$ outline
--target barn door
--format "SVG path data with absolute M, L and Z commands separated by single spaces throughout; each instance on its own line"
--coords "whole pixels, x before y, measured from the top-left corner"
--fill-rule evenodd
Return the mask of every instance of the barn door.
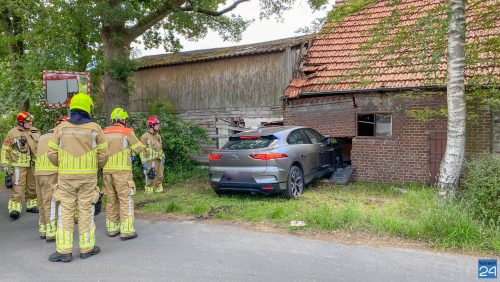
M 447 136 L 447 132 L 430 132 L 430 153 L 429 158 L 430 158 L 429 162 L 430 174 L 431 178 L 430 180 L 431 184 L 435 184 L 438 179 L 440 167 L 441 162 L 445 152 L 446 146 Z

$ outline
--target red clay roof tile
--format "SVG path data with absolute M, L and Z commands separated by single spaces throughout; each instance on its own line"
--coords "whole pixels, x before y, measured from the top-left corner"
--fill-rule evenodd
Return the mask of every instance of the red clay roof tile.
M 389 88 L 412 87 L 436 85 L 444 85 L 446 77 L 446 59 L 443 54 L 438 63 L 430 63 L 412 54 L 418 54 L 425 49 L 432 48 L 432 43 L 420 49 L 410 46 L 403 50 L 398 50 L 391 55 L 383 54 L 376 48 L 366 50 L 360 47 L 373 37 L 371 32 L 377 25 L 391 16 L 393 11 L 397 11 L 402 15 L 396 28 L 406 27 L 419 21 L 428 10 L 436 9 L 442 4 L 447 4 L 442 0 L 403 0 L 396 2 L 389 0 L 382 0 L 377 3 L 354 14 L 347 17 L 340 23 L 327 22 L 302 61 L 304 76 L 294 78 L 285 91 L 285 96 L 292 98 L 297 96 L 304 92 L 311 92 L 373 89 L 382 87 Z M 500 22 L 497 16 L 490 27 L 486 28 L 472 21 L 477 19 L 479 9 L 485 9 L 484 3 L 492 3 L 496 0 L 480 1 L 467 7 L 475 7 L 467 11 L 468 30 L 467 43 L 496 38 L 500 35 Z M 486 60 L 486 62 L 467 67 L 466 72 L 466 78 L 470 78 L 474 74 L 493 74 L 499 77 L 500 67 L 496 61 Z M 479 58 L 498 58 L 500 54 L 490 52 L 481 54 Z M 410 61 L 395 60 L 396 54 L 409 56 Z M 393 44 L 398 44 L 389 39 L 385 42 L 388 49 Z M 390 30 L 387 36 L 394 34 L 394 30 Z M 398 4 L 390 6 L 390 2 Z M 441 12 L 440 16 L 445 15 Z

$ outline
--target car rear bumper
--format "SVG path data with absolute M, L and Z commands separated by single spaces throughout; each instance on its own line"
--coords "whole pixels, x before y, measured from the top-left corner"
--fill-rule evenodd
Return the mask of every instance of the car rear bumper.
M 251 192 L 263 194 L 271 194 L 280 192 L 285 189 L 288 175 L 288 171 L 279 167 L 274 166 L 238 167 L 229 167 L 209 166 L 209 174 L 211 186 L 217 191 L 234 191 Z
M 212 188 L 217 192 L 231 191 L 240 192 L 244 192 L 257 193 L 267 195 L 272 194 L 279 193 L 286 188 L 286 182 L 278 183 L 263 183 L 241 182 L 231 182 L 225 181 L 215 182 L 211 181 Z

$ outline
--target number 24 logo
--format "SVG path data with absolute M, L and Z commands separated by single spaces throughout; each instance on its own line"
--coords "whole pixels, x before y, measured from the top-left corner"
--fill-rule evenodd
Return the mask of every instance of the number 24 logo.
M 488 277 L 489 275 L 493 275 L 493 277 L 497 277 L 497 270 L 496 266 L 489 268 L 486 266 L 481 266 L 478 271 L 479 273 L 479 277 Z

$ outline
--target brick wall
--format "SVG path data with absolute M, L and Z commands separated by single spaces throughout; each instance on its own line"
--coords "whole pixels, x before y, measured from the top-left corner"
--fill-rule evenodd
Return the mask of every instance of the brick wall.
M 445 95 L 437 93 L 425 95 L 421 93 L 405 93 L 405 95 L 399 94 L 367 94 L 343 95 L 314 98 L 304 98 L 296 100 L 290 100 L 284 111 L 284 125 L 300 125 L 312 127 L 324 134 L 334 137 L 353 137 L 351 156 L 352 163 L 355 168 L 354 179 L 365 181 L 388 182 L 392 183 L 401 182 L 430 183 L 429 159 L 430 147 L 430 132 L 446 132 L 446 119 L 441 117 L 428 121 L 421 121 L 407 116 L 407 111 L 413 109 L 439 109 L 447 104 Z M 466 157 L 491 150 L 491 116 L 488 110 L 480 111 L 479 118 L 473 123 L 469 123 L 467 129 L 467 140 Z M 392 113 L 392 137 L 356 137 L 356 114 L 377 112 Z

